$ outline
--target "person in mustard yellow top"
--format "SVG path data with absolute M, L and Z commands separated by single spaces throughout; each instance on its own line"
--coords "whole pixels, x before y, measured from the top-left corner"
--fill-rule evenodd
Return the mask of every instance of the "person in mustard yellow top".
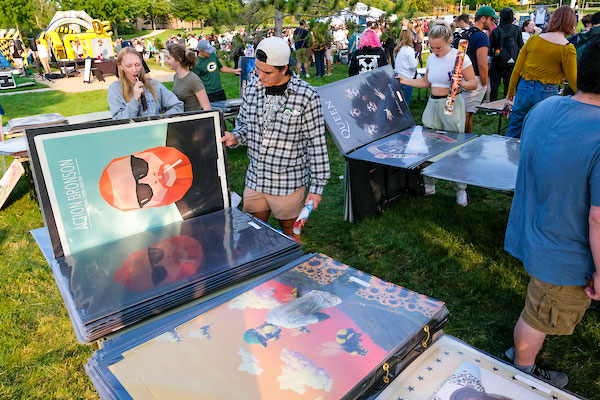
M 508 100 L 514 100 L 512 111 L 506 136 L 513 137 L 520 137 L 524 118 L 532 107 L 539 102 L 547 98 L 558 94 L 558 86 L 565 77 L 571 89 L 576 93 L 577 68 L 576 51 L 573 45 L 568 42 L 566 36 L 573 34 L 577 23 L 575 14 L 569 6 L 562 6 L 556 10 L 547 26 L 546 33 L 533 36 L 526 42 L 520 52 L 511 77 L 507 95 Z

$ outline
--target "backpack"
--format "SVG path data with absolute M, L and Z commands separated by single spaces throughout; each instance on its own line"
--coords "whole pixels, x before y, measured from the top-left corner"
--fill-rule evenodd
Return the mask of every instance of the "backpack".
M 471 27 L 472 28 L 466 29 L 464 30 L 459 33 L 457 32 L 454 33 L 454 37 L 451 44 L 452 47 L 458 49 L 459 44 L 460 40 L 464 39 L 469 40 L 473 32 L 477 31 L 479 29 L 475 28 Z
M 577 56 L 577 60 L 578 62 L 580 58 L 583 53 L 584 50 L 589 41 L 591 40 L 594 35 L 600 34 L 600 27 L 593 27 L 591 30 L 584 34 L 580 34 L 577 36 L 579 36 L 576 44 L 575 45 Z
M 515 38 L 514 31 L 511 24 L 511 29 L 507 34 L 500 25 L 497 29 L 500 34 L 500 47 L 499 52 L 497 51 L 495 56 L 498 61 L 503 64 L 514 64 L 516 61 L 519 53 L 519 49 Z

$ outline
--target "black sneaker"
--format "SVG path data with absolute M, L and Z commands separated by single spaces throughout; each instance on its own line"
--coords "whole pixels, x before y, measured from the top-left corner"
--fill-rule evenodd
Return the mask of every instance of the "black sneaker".
M 559 388 L 564 388 L 568 383 L 568 376 L 564 373 L 557 371 L 550 370 L 534 365 L 534 367 L 530 374 L 546 382 Z
M 553 385 L 559 388 L 562 388 L 566 386 L 568 382 L 568 376 L 562 372 L 550 370 L 540 367 L 536 364 L 533 369 L 529 374 L 535 377 Z M 513 346 L 505 351 L 504 356 L 514 364 L 515 351 Z

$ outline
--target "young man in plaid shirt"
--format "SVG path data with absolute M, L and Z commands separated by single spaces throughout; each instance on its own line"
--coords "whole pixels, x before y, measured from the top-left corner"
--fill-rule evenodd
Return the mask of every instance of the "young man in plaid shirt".
M 244 92 L 243 100 L 233 133 L 226 132 L 222 140 L 228 146 L 247 145 L 250 162 L 246 176 L 243 198 L 245 211 L 266 222 L 271 214 L 278 219 L 284 232 L 299 240 L 299 236 L 292 233 L 293 225 L 304 205 L 312 199 L 315 210 L 320 203 L 323 189 L 331 176 L 325 138 L 325 126 L 319 96 L 311 86 L 292 73 L 289 65 L 290 49 L 284 38 L 270 37 L 261 41 L 256 50 L 256 67 L 258 78 L 249 83 Z M 306 186 L 310 176 L 309 194 L 305 197 Z

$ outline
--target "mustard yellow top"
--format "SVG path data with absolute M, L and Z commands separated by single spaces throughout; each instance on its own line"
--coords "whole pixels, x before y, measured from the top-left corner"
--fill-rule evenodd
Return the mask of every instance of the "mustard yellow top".
M 541 38 L 538 34 L 530 37 L 522 48 L 519 54 L 514 68 L 511 77 L 507 96 L 514 96 L 516 92 L 516 88 L 520 78 L 521 77 L 527 80 L 535 80 L 545 84 L 558 84 L 562 83 L 564 77 L 573 91 L 576 92 L 577 68 L 576 51 L 573 44 L 563 45 L 553 43 Z

